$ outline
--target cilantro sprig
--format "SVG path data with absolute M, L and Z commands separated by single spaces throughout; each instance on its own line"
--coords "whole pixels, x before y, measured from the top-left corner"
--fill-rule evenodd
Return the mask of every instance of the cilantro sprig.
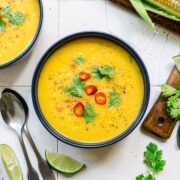
M 85 83 L 80 79 L 78 75 L 75 75 L 75 76 L 70 86 L 68 86 L 64 88 L 64 92 L 72 96 L 79 97 L 81 97 L 82 96 L 85 85 Z
M 141 174 L 135 178 L 137 179 L 135 180 L 156 180 L 155 175 L 160 172 L 163 171 L 166 163 L 166 161 L 162 159 L 163 153 L 163 151 L 162 150 L 158 150 L 158 149 L 157 145 L 151 142 L 152 143 L 149 143 L 146 147 L 146 151 L 144 153 L 144 162 L 148 168 L 150 170 L 146 171 L 149 173 L 147 175 Z
M 81 64 L 85 62 L 85 59 L 82 57 L 78 57 L 73 60 L 76 64 Z
M 85 106 L 84 118 L 86 123 L 92 122 L 95 118 L 96 116 L 96 114 L 92 105 L 88 103 L 86 103 Z
M 7 4 L 1 9 L 0 10 L 0 32 L 1 32 L 5 31 L 6 27 L 6 24 L 9 23 L 13 25 L 21 25 L 25 20 L 25 16 L 22 12 L 18 11 L 12 13 L 10 12 L 12 8 L 11 7 L 9 4 Z
M 113 78 L 116 73 L 114 68 L 113 67 L 108 65 L 106 65 L 102 66 L 98 67 L 100 66 L 93 66 L 92 69 L 92 77 L 96 79 L 111 78 Z
M 172 87 L 166 84 L 161 85 L 162 95 L 163 97 L 167 98 L 167 104 L 166 111 L 171 118 L 176 120 L 180 119 L 180 83 L 177 83 L 175 88 Z
M 118 106 L 122 100 L 121 100 L 120 96 L 117 92 L 113 91 L 114 92 L 110 92 L 109 97 L 109 101 L 108 108 L 110 108 L 114 106 Z

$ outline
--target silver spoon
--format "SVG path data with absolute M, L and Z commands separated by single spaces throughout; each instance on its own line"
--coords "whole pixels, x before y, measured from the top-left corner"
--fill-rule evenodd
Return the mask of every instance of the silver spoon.
M 52 171 L 49 167 L 45 160 L 42 158 L 31 136 L 28 130 L 27 123 L 29 110 L 27 105 L 25 101 L 18 93 L 14 91 L 9 89 L 5 89 L 2 94 L 2 98 L 7 94 L 11 97 L 11 101 L 15 101 L 18 106 L 19 106 L 19 110 L 23 115 L 21 117 L 22 120 L 24 118 L 25 123 L 24 121 L 23 129 L 35 153 L 38 160 L 38 164 L 41 174 L 43 178 L 43 180 L 55 180 L 55 177 Z M 17 109 L 16 106 L 15 108 Z
M 21 104 L 17 99 L 16 97 L 12 96 L 12 94 L 7 92 L 3 92 L 0 101 L 0 108 L 3 119 L 7 125 L 11 127 L 17 134 L 25 157 L 28 169 L 28 175 L 27 173 L 28 179 L 29 180 L 39 180 L 39 177 L 37 173 L 33 167 L 32 166 L 28 156 L 27 152 L 22 136 L 22 132 L 25 122 L 25 116 L 24 111 L 22 111 L 23 106 Z

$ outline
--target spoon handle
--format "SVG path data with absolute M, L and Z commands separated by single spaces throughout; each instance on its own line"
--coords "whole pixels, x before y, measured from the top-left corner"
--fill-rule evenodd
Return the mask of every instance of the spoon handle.
M 43 180 L 55 180 L 55 177 L 52 171 L 49 167 L 45 160 L 43 159 L 38 150 L 28 130 L 27 125 L 25 125 L 23 129 L 33 149 L 36 155 L 38 162 L 39 169 L 43 178 Z
M 19 137 L 19 140 L 24 154 L 26 161 L 28 169 L 28 172 L 27 177 L 28 175 L 28 180 L 39 180 L 39 177 L 37 173 L 34 168 L 33 168 L 29 159 L 29 157 L 24 143 L 23 139 L 21 135 L 17 136 Z

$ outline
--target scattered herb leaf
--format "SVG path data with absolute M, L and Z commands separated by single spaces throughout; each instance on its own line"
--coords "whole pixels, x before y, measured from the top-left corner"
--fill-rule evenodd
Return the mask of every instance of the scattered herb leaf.
M 8 4 L 7 5 L 3 7 L 0 11 L 0 16 L 5 16 L 9 15 L 11 8 Z
M 25 18 L 24 14 L 22 12 L 18 11 L 15 12 L 11 14 L 10 14 L 9 18 L 9 22 L 14 25 L 20 25 L 24 22 Z
M 174 88 L 166 84 L 162 84 L 161 86 L 162 94 L 163 97 L 167 97 L 166 98 L 176 94 L 177 92 L 178 91 Z
M 167 98 L 167 104 L 166 111 L 168 114 L 172 119 L 176 119 L 176 120 L 180 119 L 180 83 L 177 83 L 176 86 L 176 88 L 174 88 L 166 84 L 161 85 L 162 95 L 163 97 Z
M 113 91 L 115 92 L 110 92 L 109 97 L 109 101 L 108 108 L 110 108 L 114 106 L 118 106 L 120 104 L 121 100 L 120 96 L 117 92 Z
M 152 143 L 149 143 L 146 147 L 146 151 L 144 153 L 144 162 L 148 168 L 149 168 L 150 172 L 148 170 L 148 174 L 149 175 L 145 176 L 142 174 L 136 177 L 136 180 L 156 180 L 155 175 L 156 174 L 162 171 L 163 171 L 164 167 L 166 163 L 166 161 L 161 159 L 163 154 L 162 150 L 158 150 L 158 149 L 157 145 L 151 142 Z
M 77 57 L 77 58 L 73 60 L 76 64 L 81 64 L 85 62 L 85 59 L 82 57 Z
M 6 31 L 5 30 L 6 25 L 4 21 L 0 19 L 0 32 Z
M 96 114 L 92 105 L 88 103 L 85 104 L 85 109 L 84 116 L 86 123 L 92 122 L 95 118 L 96 116 Z
M 25 21 L 25 17 L 23 13 L 19 11 L 18 11 L 11 13 L 10 14 L 11 8 L 12 7 L 8 4 L 4 6 L 0 11 L 0 32 L 1 32 L 5 31 L 6 23 L 9 22 L 11 24 L 16 25 L 20 25 Z
M 136 180 L 155 180 L 153 176 L 150 174 L 146 176 L 145 176 L 142 174 L 138 176 L 137 175 Z
M 79 97 L 81 97 L 82 96 L 85 85 L 85 83 L 80 79 L 78 75 L 75 75 L 74 79 L 73 80 L 71 85 L 64 88 L 64 92 L 72 96 Z
M 114 68 L 113 67 L 108 65 L 105 65 L 100 67 L 96 66 L 93 66 L 92 69 L 92 77 L 96 79 L 102 79 L 106 77 L 107 78 L 113 78 L 115 74 L 116 73 Z

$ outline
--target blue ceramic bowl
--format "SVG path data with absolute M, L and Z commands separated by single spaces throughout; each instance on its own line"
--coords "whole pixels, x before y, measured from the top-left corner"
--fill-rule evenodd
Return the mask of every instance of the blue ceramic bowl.
M 23 52 L 13 59 L 6 63 L 0 65 L 0 69 L 3 69 L 10 66 L 11 65 L 17 62 L 26 58 L 30 54 L 35 43 L 40 33 L 41 27 L 42 27 L 43 17 L 43 7 L 42 0 L 37 0 L 39 1 L 40 15 L 38 27 L 35 35 L 34 36 L 34 37 L 31 42 Z
M 142 119 L 143 116 L 146 111 L 148 105 L 150 93 L 150 85 L 148 73 L 145 66 L 143 62 L 137 53 L 126 43 L 120 39 L 112 35 L 100 32 L 81 32 L 76 34 L 70 35 L 58 41 L 48 49 L 41 59 L 35 70 L 32 83 L 32 98 L 34 107 L 38 117 L 46 129 L 55 137 L 63 142 L 68 144 L 74 146 L 82 148 L 98 148 L 107 146 L 115 143 L 123 139 L 127 136 L 135 129 Z M 60 47 L 64 45 L 66 43 L 70 41 L 82 37 L 99 37 L 104 38 L 108 40 L 110 40 L 118 44 L 122 47 L 128 51 L 135 60 L 141 71 L 144 83 L 144 97 L 141 109 L 139 113 L 134 121 L 130 127 L 124 132 L 120 134 L 116 137 L 110 140 L 104 142 L 92 143 L 84 143 L 75 141 L 63 136 L 59 133 L 53 128 L 51 126 L 46 119 L 43 114 L 39 105 L 37 92 L 38 80 L 42 69 L 47 60 L 52 54 L 54 52 Z

